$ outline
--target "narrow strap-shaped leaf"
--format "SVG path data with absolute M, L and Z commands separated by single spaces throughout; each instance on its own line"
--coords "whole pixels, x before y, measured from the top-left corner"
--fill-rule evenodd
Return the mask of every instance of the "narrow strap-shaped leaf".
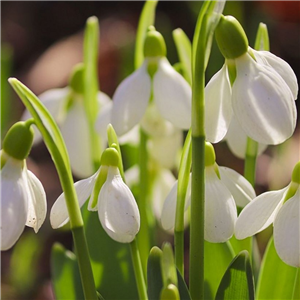
M 210 243 L 205 240 L 205 261 L 204 265 L 205 283 L 205 299 L 209 300 L 210 299 L 214 299 L 218 288 L 222 278 L 227 268 L 231 262 L 234 257 L 234 253 L 232 248 L 229 243 Z
M 54 288 L 55 299 L 59 300 L 66 299 L 73 300 L 80 299 L 84 299 L 84 294 L 80 282 L 80 276 L 77 262 L 76 261 L 76 257 L 74 253 L 70 251 L 65 249 L 61 244 L 57 243 L 53 245 L 51 256 L 51 268 L 53 288 Z
M 188 288 L 184 279 L 178 270 L 177 268 L 178 287 L 179 292 L 180 296 L 180 299 L 183 300 L 191 300 L 191 297 Z
M 150 251 L 149 258 L 148 256 L 147 273 L 147 280 L 148 296 L 149 300 L 155 300 L 159 299 L 161 291 L 163 287 L 162 268 L 161 263 L 162 265 L 162 250 L 155 246 Z
M 192 80 L 191 69 L 191 62 L 192 48 L 191 43 L 189 39 L 182 29 L 178 28 L 177 29 L 173 31 L 173 36 L 177 50 L 179 57 L 179 59 L 182 65 L 184 78 L 186 79 L 189 84 L 191 84 Z
M 144 44 L 144 40 L 147 32 L 147 28 L 152 25 L 154 24 L 155 18 L 155 12 L 156 6 L 158 1 L 156 0 L 152 1 L 148 0 L 145 4 L 142 11 L 139 22 L 137 32 L 135 50 L 135 59 L 134 66 L 135 64 L 135 69 L 138 69 L 143 62 L 144 58 L 143 50 Z
M 242 251 L 234 258 L 227 270 L 222 279 L 216 295 L 216 300 L 254 300 L 254 285 L 252 272 L 250 262 L 249 255 L 247 251 Z
M 256 300 L 271 299 L 293 299 L 294 287 L 297 282 L 297 268 L 292 267 L 284 263 L 279 257 L 274 246 L 274 242 L 273 238 L 271 238 L 266 249 L 262 262 L 261 269 L 258 280 L 256 295 Z

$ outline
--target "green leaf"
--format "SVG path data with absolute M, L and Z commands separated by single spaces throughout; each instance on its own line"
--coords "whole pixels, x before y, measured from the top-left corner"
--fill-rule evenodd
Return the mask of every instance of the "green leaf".
M 145 4 L 142 11 L 139 22 L 137 32 L 135 50 L 135 69 L 139 68 L 143 62 L 144 58 L 143 50 L 144 46 L 144 42 L 148 27 L 154 24 L 155 18 L 155 11 L 158 0 L 150 1 L 148 0 Z
M 159 299 L 161 291 L 163 287 L 162 266 L 161 268 L 162 258 L 162 250 L 155 246 L 150 251 L 149 258 L 148 256 L 147 273 L 147 284 L 148 296 L 149 300 L 155 300 Z
M 173 31 L 173 36 L 181 64 L 183 71 L 184 78 L 186 79 L 189 84 L 191 84 L 192 80 L 191 69 L 191 61 L 192 49 L 191 42 L 187 36 L 182 29 L 179 28 Z
M 54 288 L 55 299 L 59 300 L 62 299 L 74 300 L 79 299 L 84 299 L 84 296 L 80 279 L 80 275 L 78 266 L 75 254 L 68 250 L 66 250 L 61 244 L 57 243 L 53 245 L 51 256 L 51 268 L 53 288 Z
M 35 123 L 42 135 L 45 143 L 49 151 L 56 166 L 61 165 L 62 161 L 65 167 L 70 171 L 70 165 L 66 147 L 59 129 L 56 123 L 51 115 L 34 93 L 30 90 L 23 84 L 15 78 L 10 78 L 9 82 L 16 92 L 34 119 Z
M 232 248 L 229 243 L 212 243 L 205 241 L 204 245 L 205 249 L 205 258 L 204 269 L 205 279 L 204 277 L 205 283 L 205 289 L 204 291 L 205 295 L 205 299 L 214 299 L 218 288 L 222 278 L 227 268 L 234 257 L 234 253 Z
M 227 270 L 222 279 L 216 295 L 216 300 L 226 300 L 224 299 L 231 300 L 235 299 L 240 300 L 245 300 L 254 299 L 254 285 L 252 272 L 250 262 L 249 255 L 247 251 L 242 251 L 234 258 Z
M 269 242 L 264 255 L 262 262 L 261 269 L 258 280 L 256 295 L 256 299 L 293 299 L 294 287 L 297 281 L 297 268 L 292 267 L 284 263 L 279 257 L 274 246 L 273 236 Z
M 178 270 L 177 268 L 178 287 L 179 292 L 180 296 L 180 299 L 183 300 L 191 300 L 191 297 L 187 286 L 184 279 Z
M 130 248 L 128 244 L 118 243 L 110 238 L 101 226 L 97 212 L 91 212 L 87 210 L 87 203 L 83 206 L 82 211 L 85 227 L 86 236 L 89 250 L 96 288 L 106 300 L 116 299 L 114 300 L 126 299 L 130 300 L 134 299 L 138 299 L 138 294 L 131 257 Z

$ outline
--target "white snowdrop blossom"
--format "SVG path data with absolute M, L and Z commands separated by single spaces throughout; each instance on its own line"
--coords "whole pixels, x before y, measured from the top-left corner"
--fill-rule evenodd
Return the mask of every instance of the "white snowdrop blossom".
M 77 194 L 80 208 L 89 199 L 88 209 L 91 211 L 98 211 L 98 216 L 103 228 L 110 237 L 116 241 L 122 243 L 130 243 L 134 239 L 140 228 L 140 217 L 138 207 L 132 193 L 128 187 L 123 181 L 117 166 L 106 165 L 102 165 L 94 175 L 86 179 L 76 182 L 74 186 Z M 65 202 L 65 197 L 63 192 L 59 197 L 54 204 L 50 213 L 50 221 L 53 228 L 59 228 L 66 224 L 69 220 L 67 209 Z
M 143 63 L 137 70 L 124 80 L 119 85 L 113 96 L 113 104 L 111 120 L 112 124 L 115 129 L 117 134 L 120 136 L 127 132 L 141 121 L 146 112 L 149 102 L 155 106 L 162 118 L 170 122 L 176 127 L 182 129 L 189 129 L 191 122 L 191 88 L 185 80 L 170 64 L 166 57 L 163 49 L 158 53 L 146 55 Z M 165 47 L 163 39 L 159 33 L 155 31 L 154 34 L 159 35 L 160 42 L 162 42 L 163 46 L 159 45 L 158 47 Z M 141 126 L 147 127 L 146 119 Z
M 205 239 L 210 242 L 225 242 L 233 235 L 235 223 L 237 218 L 237 211 L 236 206 L 243 207 L 255 197 L 255 192 L 251 185 L 242 175 L 231 169 L 224 167 L 219 167 L 216 163 L 206 166 L 205 171 Z M 162 226 L 165 230 L 171 230 L 175 224 L 175 217 L 177 197 L 177 181 L 166 198 L 163 208 L 161 220 Z M 189 207 L 190 203 L 191 188 L 189 183 L 185 203 L 185 211 Z
M 49 90 L 43 93 L 38 97 L 48 110 L 57 123 L 60 129 L 66 145 L 69 154 L 72 171 L 77 177 L 84 178 L 93 174 L 93 167 L 91 155 L 91 146 L 88 123 L 83 102 L 83 96 L 80 94 L 72 92 L 71 87 L 65 87 L 65 88 Z M 104 129 L 109 123 L 109 108 L 112 102 L 106 94 L 102 92 L 98 92 L 97 96 L 97 100 L 102 122 L 106 123 Z M 103 150 L 106 146 L 107 140 L 106 133 L 100 136 L 102 148 Z M 36 129 L 34 143 L 36 144 L 42 140 L 40 133 Z M 31 116 L 27 109 L 22 116 L 22 120 L 29 119 Z
M 1 151 L 1 160 L 4 159 L 5 163 L 1 171 L 1 251 L 10 249 L 17 241 L 21 235 L 25 227 L 25 225 L 33 228 L 36 233 L 38 232 L 46 217 L 47 205 L 45 192 L 41 183 L 35 175 L 27 169 L 25 160 L 19 160 L 11 157 L 2 150 Z
M 206 114 L 206 135 L 209 142 L 216 143 L 223 139 L 233 118 L 237 121 L 239 127 L 244 131 L 245 135 L 256 141 L 265 145 L 275 145 L 283 142 L 291 136 L 295 130 L 297 114 L 295 102 L 298 92 L 298 85 L 296 76 L 290 65 L 280 58 L 267 51 L 257 51 L 250 48 L 243 28 L 233 16 L 222 16 L 215 33 L 219 48 L 225 58 L 225 63 L 219 72 L 214 75 L 205 88 Z
M 243 210 L 237 220 L 235 230 L 235 235 L 237 239 L 243 239 L 261 232 L 273 223 L 274 245 L 279 256 L 286 264 L 300 268 L 300 183 L 299 177 L 300 173 L 300 163 L 298 163 L 293 172 L 295 181 L 292 176 L 291 184 L 280 190 L 266 192 L 253 199 Z

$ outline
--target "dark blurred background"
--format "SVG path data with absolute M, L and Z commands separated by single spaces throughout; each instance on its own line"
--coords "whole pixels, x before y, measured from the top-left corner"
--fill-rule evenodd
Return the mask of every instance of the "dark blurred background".
M 31 89 L 37 95 L 49 89 L 67 86 L 71 70 L 75 64 L 82 61 L 82 50 L 83 32 L 87 18 L 94 15 L 98 17 L 100 24 L 100 39 L 98 71 L 101 90 L 111 96 L 122 79 L 133 71 L 134 45 L 138 19 L 145 1 L 1 1 L 1 130 L 2 138 L 10 126 L 19 119 L 24 109 L 23 105 L 7 83 L 8 77 L 16 77 Z M 71 248 L 71 236 L 67 233 L 52 231 L 48 217 L 37 235 L 30 229 L 26 228 L 19 242 L 9 251 L 1 252 L 2 299 L 53 299 L 50 277 L 49 256 L 52 244 L 56 241 L 63 243 L 67 248 Z M 269 29 L 271 52 L 287 61 L 293 68 L 298 78 L 300 78 L 300 1 L 230 1 L 226 3 L 224 14 L 231 14 L 241 22 L 248 36 L 250 45 L 254 45 L 256 31 L 260 22 L 266 23 Z M 299 125 L 294 136 L 281 147 L 271 147 L 259 158 L 257 173 L 257 192 L 259 193 L 270 188 L 282 188 L 289 181 L 292 168 L 299 159 Z M 172 30 L 181 27 L 192 41 L 198 13 L 202 3 L 198 1 L 160 1 L 157 6 L 155 27 L 164 35 L 168 50 L 168 58 L 173 65 L 178 61 L 175 45 L 172 38 Z M 32 150 L 28 166 L 41 180 L 46 190 L 49 212 L 53 203 L 62 191 L 51 159 L 44 145 L 38 145 Z M 216 146 L 218 164 L 231 167 L 243 173 L 243 161 L 233 156 L 225 143 Z M 223 65 L 223 59 L 214 44 L 207 74 L 207 80 Z M 284 171 L 280 168 L 285 165 Z

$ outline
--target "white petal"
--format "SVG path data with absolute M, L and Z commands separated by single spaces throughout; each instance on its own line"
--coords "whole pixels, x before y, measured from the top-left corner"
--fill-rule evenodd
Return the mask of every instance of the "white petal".
M 161 216 L 161 224 L 163 229 L 167 231 L 169 231 L 173 229 L 175 225 L 176 203 L 177 205 L 177 191 L 178 181 L 176 181 L 166 198 L 164 202 L 162 211 Z
M 119 137 L 119 144 L 121 145 L 126 144 L 130 144 L 134 146 L 136 146 L 139 144 L 140 134 L 140 126 L 138 125 L 136 125 L 129 131 L 123 135 Z
M 23 231 L 25 226 L 27 213 L 27 198 L 25 185 L 24 178 L 22 170 L 22 161 L 18 161 L 13 159 L 8 159 L 5 165 L 1 171 L 1 241 L 1 250 L 7 250 L 13 246 L 19 238 Z
M 298 91 L 298 87 L 297 78 L 293 70 L 289 64 L 282 59 L 278 57 L 270 52 L 266 51 L 256 51 L 252 49 L 254 52 L 255 57 L 259 56 L 264 62 L 266 64 L 267 64 L 273 68 L 283 79 L 289 87 L 293 95 L 295 101 L 297 99 Z
M 242 159 L 246 158 L 245 157 L 247 144 L 247 136 L 245 132 L 244 132 L 234 116 L 233 116 L 229 127 L 226 135 L 224 139 L 227 143 L 229 148 L 234 155 Z M 262 154 L 264 152 L 268 145 L 262 144 L 263 143 L 258 143 L 258 147 L 257 154 L 258 155 Z
M 234 233 L 234 228 L 237 216 L 236 206 L 233 198 L 229 191 L 216 174 L 213 167 L 206 167 L 205 202 L 205 240 L 216 243 L 223 242 L 227 241 Z
M 238 206 L 243 207 L 248 204 L 251 200 L 255 198 L 256 195 L 254 190 L 252 186 L 247 180 L 247 179 L 234 170 L 224 167 L 219 167 L 219 169 L 221 180 L 225 185 L 228 189 L 232 195 L 237 205 Z
M 64 109 L 65 101 L 70 90 L 67 86 L 66 88 L 53 89 L 46 91 L 38 96 L 38 97 L 47 109 L 58 124 L 60 124 L 60 123 L 62 119 L 62 113 Z M 35 133 L 34 138 L 34 142 L 35 144 L 39 143 L 42 139 L 42 137 L 38 129 L 34 126 Z M 28 110 L 25 110 L 21 118 L 24 121 L 32 117 Z
M 50 221 L 52 228 L 56 229 L 61 227 L 65 225 L 69 220 L 65 197 L 64 193 L 62 193 L 55 202 L 51 209 L 50 214 Z M 83 180 L 77 181 L 74 185 L 77 194 L 79 205 L 81 208 L 83 205 L 91 195 L 94 185 L 95 180 L 98 174 L 99 174 L 99 169 L 94 175 L 88 178 Z
M 100 92 L 97 93 L 97 100 L 99 105 L 100 111 L 104 105 L 105 106 L 111 102 L 112 102 L 112 101 L 108 95 L 100 91 Z
M 232 89 L 232 105 L 235 116 L 240 125 L 248 136 L 257 141 L 264 144 L 278 144 L 283 142 L 293 134 L 296 123 L 296 109 L 294 100 L 291 91 L 283 79 L 272 68 L 258 63 L 253 60 L 248 53 L 236 59 L 237 76 Z
M 27 182 L 28 190 L 28 211 L 26 225 L 33 228 L 36 233 L 37 233 L 39 229 L 45 220 L 47 211 L 47 207 L 46 196 L 44 189 L 41 183 L 37 177 L 31 172 L 26 169 Z
M 158 220 L 160 220 L 164 201 L 172 188 L 176 180 L 172 172 L 167 169 L 160 169 L 156 175 L 153 185 L 152 206 L 154 213 L 154 214 Z
M 183 135 L 181 130 L 174 128 L 173 133 L 168 136 L 162 137 L 157 137 L 149 138 L 148 143 L 149 154 L 160 166 L 168 169 L 172 169 L 176 165 L 178 154 L 182 147 L 183 139 Z
M 154 101 L 158 108 L 162 117 L 171 122 L 175 126 L 182 129 L 189 129 L 191 124 L 191 96 L 192 98 L 191 88 L 185 80 L 179 73 L 175 71 L 166 58 L 160 58 L 157 71 L 154 76 L 153 81 L 153 96 Z
M 231 119 L 232 115 L 231 100 L 231 87 L 225 63 L 221 70 L 216 73 L 211 79 L 205 88 L 205 124 L 206 136 L 207 140 L 212 143 L 216 143 L 220 141 L 225 135 L 228 129 Z
M 79 99 L 75 99 L 71 108 L 70 108 L 64 121 L 61 125 L 61 132 L 65 142 L 70 159 L 71 167 L 74 174 L 75 175 L 80 178 L 85 178 L 92 175 L 94 171 L 93 168 L 91 156 L 91 150 L 89 130 L 85 112 L 83 104 Z
M 138 207 L 133 195 L 127 185 L 123 181 L 116 167 L 109 167 L 107 179 L 100 191 L 98 203 L 98 213 L 100 221 L 104 229 L 110 237 L 118 242 L 125 243 L 130 243 L 135 237 L 139 230 L 140 224 L 140 217 Z
M 124 80 L 121 83 L 118 87 L 113 96 L 113 106 L 111 118 L 111 122 L 118 136 L 119 135 L 123 135 L 139 123 L 145 112 L 150 98 L 151 90 L 151 81 L 150 77 L 147 72 L 147 61 L 145 61 L 140 68 Z
M 254 199 L 243 209 L 238 218 L 236 224 L 235 231 L 235 235 L 237 239 L 243 239 L 253 235 L 263 230 L 273 223 L 275 217 L 277 213 L 281 207 L 283 203 L 285 195 L 289 187 L 284 187 L 286 188 L 276 191 L 272 191 L 264 193 L 260 195 Z
M 300 190 L 298 187 L 296 194 L 286 202 L 284 204 L 281 208 L 276 217 L 274 223 L 274 242 L 276 250 L 279 256 L 286 264 L 299 268 L 300 266 Z

